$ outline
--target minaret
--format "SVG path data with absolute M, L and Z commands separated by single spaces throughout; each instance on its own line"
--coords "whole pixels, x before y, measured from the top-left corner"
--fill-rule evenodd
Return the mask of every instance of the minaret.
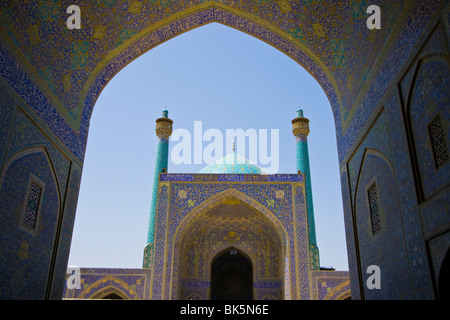
M 172 127 L 173 121 L 168 118 L 168 112 L 165 108 L 162 113 L 162 117 L 156 120 L 156 134 L 158 138 L 155 166 L 152 195 L 148 231 L 147 245 L 144 251 L 144 268 L 150 268 L 153 254 L 153 248 L 154 232 L 156 211 L 159 177 L 160 173 L 166 173 L 168 165 L 169 138 L 172 133 Z
M 310 248 L 311 266 L 312 269 L 320 269 L 319 258 L 319 254 L 316 239 L 313 202 L 311 182 L 309 158 L 307 138 L 310 131 L 309 128 L 309 119 L 303 117 L 303 110 L 298 109 L 296 118 L 292 120 L 293 129 L 293 133 L 296 139 L 296 158 L 297 172 L 304 174 L 305 180 L 305 184 L 306 204 L 308 220 L 308 231 Z

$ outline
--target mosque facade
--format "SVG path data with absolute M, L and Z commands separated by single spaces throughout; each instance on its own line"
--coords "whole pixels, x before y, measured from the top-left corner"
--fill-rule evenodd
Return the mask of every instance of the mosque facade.
M 79 289 L 66 287 L 64 297 L 68 299 L 99 299 L 103 298 L 185 300 L 229 299 L 258 300 L 292 300 L 347 299 L 351 297 L 348 271 L 336 271 L 330 268 L 321 268 L 315 231 L 307 139 L 309 132 L 309 121 L 300 109 L 292 122 L 297 151 L 297 174 L 264 174 L 261 168 L 239 155 L 235 151 L 209 165 L 196 174 L 168 173 L 168 145 L 173 123 L 164 109 L 162 117 L 156 120 L 156 133 L 158 138 L 153 191 L 148 230 L 148 238 L 144 253 L 142 269 L 126 269 L 82 268 Z

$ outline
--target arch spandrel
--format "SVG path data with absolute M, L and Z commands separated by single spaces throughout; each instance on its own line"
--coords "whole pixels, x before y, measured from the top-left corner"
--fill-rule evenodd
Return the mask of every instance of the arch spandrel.
M 91 112 L 100 93 L 114 75 L 131 62 L 152 48 L 180 34 L 211 22 L 218 22 L 249 34 L 269 44 L 283 52 L 304 67 L 321 84 L 329 99 L 334 115 L 337 132 L 351 138 L 355 134 L 346 132 L 357 113 L 362 113 L 366 119 L 373 109 L 375 96 L 379 97 L 389 82 L 376 80 L 379 69 L 393 73 L 394 60 L 389 58 L 390 65 L 380 65 L 396 42 L 401 43 L 407 35 L 402 30 L 407 17 L 419 9 L 420 1 L 386 0 L 380 2 L 379 7 L 391 9 L 383 11 L 383 29 L 373 32 L 367 28 L 366 2 L 357 0 L 348 5 L 346 1 L 243 1 L 133 1 L 101 0 L 80 2 L 82 21 L 81 30 L 67 30 L 66 21 L 69 16 L 60 2 L 39 2 L 37 8 L 31 0 L 9 2 L 1 10 L 0 18 L 2 43 L 0 49 L 0 56 L 8 61 L 12 57 L 23 66 L 22 70 L 44 95 L 37 106 L 31 104 L 47 124 L 81 161 L 83 160 Z M 55 126 L 55 120 L 42 112 L 46 107 L 58 112 L 58 123 L 63 121 L 65 125 Z M 0 70 L 0 75 L 9 75 L 16 66 L 13 62 L 6 70 Z M 374 81 L 378 84 L 376 94 L 366 95 Z M 25 83 L 9 83 L 20 92 Z M 349 147 L 344 144 L 342 154 Z M 358 108 L 365 104 L 364 111 Z
M 184 11 L 170 15 L 124 40 L 120 47 L 110 51 L 95 67 L 86 81 L 77 107 L 80 111 L 87 108 L 90 117 L 95 101 L 106 84 L 124 67 L 149 50 L 179 35 L 210 23 L 216 22 L 250 35 L 268 44 L 287 55 L 302 66 L 315 78 L 325 91 L 332 105 L 337 111 L 336 115 L 340 118 L 341 96 L 339 85 L 337 80 L 329 67 L 322 59 L 319 51 L 314 51 L 298 34 L 298 28 L 292 28 L 285 30 L 272 21 L 266 20 L 239 8 L 226 5 L 221 2 L 209 1 L 197 6 L 190 7 Z

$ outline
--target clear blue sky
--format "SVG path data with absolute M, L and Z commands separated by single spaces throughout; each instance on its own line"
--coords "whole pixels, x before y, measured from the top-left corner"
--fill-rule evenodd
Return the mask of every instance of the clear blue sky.
M 165 106 L 169 111 L 169 116 L 174 122 L 174 129 L 183 128 L 193 132 L 194 121 L 202 120 L 203 129 L 216 128 L 225 134 L 226 129 L 279 129 L 280 173 L 296 173 L 295 146 L 291 122 L 299 105 L 304 111 L 304 116 L 310 119 L 309 149 L 317 239 L 322 266 L 332 266 L 339 270 L 348 270 L 339 170 L 334 121 L 328 99 L 317 81 L 297 63 L 273 47 L 251 36 L 217 23 L 212 23 L 181 35 L 158 46 L 134 61 L 115 76 L 102 92 L 94 108 L 91 122 L 69 261 L 69 266 L 94 267 L 141 268 L 143 253 L 146 241 L 156 147 L 155 122 Z M 206 165 L 175 165 L 169 161 L 169 172 L 196 173 Z M 171 150 L 178 142 L 170 142 Z

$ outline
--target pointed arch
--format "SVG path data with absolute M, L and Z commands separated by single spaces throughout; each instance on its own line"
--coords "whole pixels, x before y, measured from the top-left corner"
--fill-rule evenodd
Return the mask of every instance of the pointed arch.
M 210 299 L 214 300 L 229 299 L 240 299 L 251 300 L 254 296 L 253 284 L 255 275 L 254 268 L 255 265 L 250 257 L 244 252 L 232 246 L 229 247 L 213 255 L 211 263 L 207 264 L 211 267 L 210 278 L 211 283 L 210 294 Z
M 200 274 L 194 273 L 189 277 L 185 274 L 186 266 L 191 266 L 194 260 L 188 263 L 184 261 L 187 256 L 186 248 L 192 248 L 191 242 L 193 233 L 196 238 L 198 233 L 191 230 L 202 231 L 205 225 L 204 217 L 210 214 L 212 210 L 221 205 L 231 206 L 238 205 L 245 205 L 252 212 L 251 219 L 247 221 L 245 225 L 248 233 L 257 235 L 263 239 L 271 239 L 275 257 L 268 270 L 263 269 L 263 280 L 270 273 L 270 279 L 280 283 L 280 298 L 284 295 L 282 283 L 289 268 L 289 258 L 286 254 L 289 250 L 289 243 L 287 233 L 280 221 L 273 213 L 254 199 L 234 189 L 230 188 L 207 199 L 189 212 L 176 229 L 172 246 L 172 258 L 173 272 L 171 278 L 172 298 L 180 298 L 183 292 L 183 283 L 191 277 L 200 277 L 205 281 L 211 277 L 209 268 Z M 261 259 L 251 243 L 241 242 L 248 235 L 242 236 L 239 225 L 227 218 L 223 221 L 217 221 L 219 228 L 211 227 L 218 232 L 213 239 L 223 239 L 208 246 L 207 252 L 202 256 L 201 265 L 206 267 L 210 266 L 217 255 L 232 247 L 248 256 L 253 266 L 257 269 Z M 259 271 L 255 270 L 253 274 L 257 275 Z M 265 258 L 267 253 L 262 253 Z M 246 221 L 247 217 L 242 220 Z
M 429 53 L 425 52 L 418 60 L 412 72 L 412 78 L 409 90 L 405 98 L 405 127 L 409 143 L 411 160 L 414 171 L 413 176 L 418 197 L 420 202 L 430 198 L 436 191 L 445 187 L 450 169 L 448 158 L 449 135 L 445 124 L 450 118 L 450 113 L 448 107 L 448 100 L 450 95 L 446 89 L 450 80 L 448 73 L 450 69 L 450 60 L 447 55 L 439 52 L 435 53 Z M 432 132 L 440 132 L 441 129 L 444 135 L 435 137 Z M 440 129 L 430 131 L 433 123 Z M 437 84 L 433 87 L 429 84 L 435 82 Z M 438 140 L 440 144 L 435 145 Z
M 177 14 L 170 16 L 132 36 L 117 48 L 108 54 L 102 61 L 97 64 L 84 85 L 77 109 L 82 112 L 83 121 L 89 121 L 96 101 L 103 89 L 115 75 L 133 61 L 153 48 L 179 35 L 210 23 L 216 22 L 253 36 L 280 51 L 295 61 L 309 73 L 321 86 L 329 99 L 335 120 L 336 125 L 340 128 L 342 99 L 338 83 L 330 70 L 306 44 L 296 36 L 285 31 L 268 22 L 256 18 L 252 15 L 217 2 L 211 2 L 195 6 Z M 87 135 L 87 129 L 82 124 L 79 128 L 82 136 Z
M 53 179 L 56 187 L 58 199 L 58 212 L 59 212 L 61 201 L 61 189 L 58 177 L 57 176 L 55 167 L 50 154 L 46 146 L 42 145 L 34 145 L 36 146 L 28 147 L 24 148 L 17 151 L 13 154 L 7 159 L 5 160 L 4 165 L 0 174 L 0 187 L 2 186 L 4 178 L 10 166 L 18 160 L 26 156 L 28 156 L 42 153 L 45 157 L 48 166 L 52 174 Z
M 238 253 L 242 255 L 247 259 L 249 260 L 252 265 L 254 265 L 254 262 L 251 256 L 250 256 L 244 251 L 238 248 L 238 246 L 234 245 L 229 245 L 224 249 L 219 249 L 212 253 L 211 261 L 210 261 L 209 265 L 212 265 L 215 261 L 218 258 L 226 252 L 229 251 L 234 250 Z
M 115 293 L 121 297 L 125 299 L 132 299 L 134 300 L 139 299 L 139 296 L 133 288 L 124 281 L 114 276 L 110 275 L 102 278 L 93 283 L 87 287 L 80 293 L 79 298 L 82 299 L 100 299 L 106 296 L 111 293 Z
M 355 212 L 356 214 L 357 205 L 358 191 L 360 186 L 360 182 L 362 175 L 364 171 L 364 166 L 366 162 L 367 157 L 371 155 L 376 157 L 379 159 L 383 160 L 385 163 L 390 169 L 393 175 L 395 176 L 395 172 L 392 164 L 388 157 L 382 152 L 380 150 L 373 148 L 369 147 L 364 150 L 364 153 L 361 159 L 360 165 L 357 177 L 357 180 L 355 188 L 355 193 L 353 203 L 354 201 L 353 206 L 355 208 Z
M 89 299 L 109 299 L 109 297 L 114 295 L 120 297 L 120 299 L 128 300 L 129 298 L 123 291 L 114 286 L 111 285 L 101 290 Z

